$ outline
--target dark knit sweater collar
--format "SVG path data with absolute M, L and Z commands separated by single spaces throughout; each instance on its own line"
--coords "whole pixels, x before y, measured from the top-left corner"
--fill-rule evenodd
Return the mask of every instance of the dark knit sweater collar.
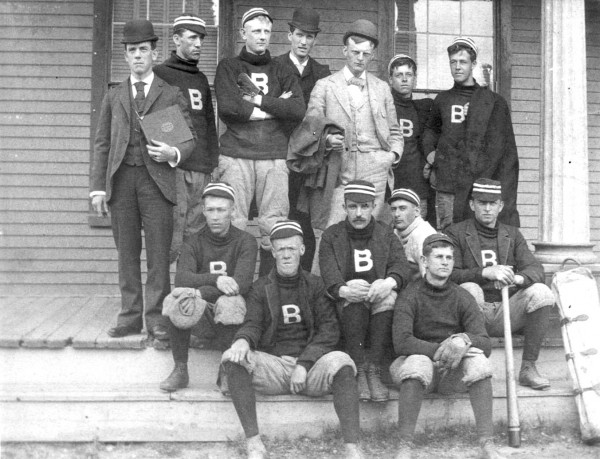
M 177 52 L 172 50 L 170 58 L 163 63 L 168 67 L 185 72 L 194 74 L 199 73 L 199 69 L 197 66 L 198 61 L 191 61 L 183 59 L 175 53 Z
M 442 286 L 436 286 L 432 284 L 425 278 L 422 279 L 424 291 L 427 293 L 435 296 L 440 295 L 445 295 L 449 288 L 450 281 L 446 281 Z
M 350 223 L 346 217 L 345 223 L 346 229 L 348 234 L 351 239 L 358 240 L 364 240 L 369 239 L 372 237 L 375 224 L 375 219 L 371 217 L 371 220 L 365 228 L 359 229 L 354 228 Z
M 269 52 L 267 49 L 264 54 L 260 55 L 255 54 L 248 52 L 245 46 L 241 50 L 239 57 L 243 60 L 253 65 L 261 66 L 267 64 L 271 61 L 271 57 Z
M 392 88 L 392 92 L 394 103 L 398 105 L 405 106 L 410 106 L 412 103 L 412 94 L 411 97 L 407 99 L 402 96 L 399 92 Z
M 217 246 L 223 246 L 228 244 L 232 240 L 231 229 L 232 227 L 231 224 L 229 229 L 223 236 L 217 235 L 211 232 L 207 225 L 206 230 L 207 237 L 211 243 Z
M 496 224 L 494 228 L 490 228 L 482 224 L 476 219 L 474 219 L 477 232 L 480 236 L 491 239 L 496 238 L 497 238 L 498 232 L 498 222 L 496 222 Z
M 298 286 L 299 282 L 300 275 L 299 272 L 295 275 L 290 277 L 282 276 L 276 271 L 276 278 L 278 286 L 285 288 L 293 288 Z
M 455 82 L 453 86 L 452 90 L 461 94 L 461 95 L 468 96 L 470 97 L 474 92 L 476 89 L 480 88 L 480 86 L 474 79 L 474 85 L 468 86 L 462 85 Z

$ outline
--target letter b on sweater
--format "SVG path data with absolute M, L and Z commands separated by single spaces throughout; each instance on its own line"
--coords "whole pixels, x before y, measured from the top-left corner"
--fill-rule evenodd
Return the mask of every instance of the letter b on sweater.
M 369 271 L 373 268 L 373 264 L 372 255 L 369 249 L 360 250 L 354 249 L 354 256 L 355 272 L 365 272 Z

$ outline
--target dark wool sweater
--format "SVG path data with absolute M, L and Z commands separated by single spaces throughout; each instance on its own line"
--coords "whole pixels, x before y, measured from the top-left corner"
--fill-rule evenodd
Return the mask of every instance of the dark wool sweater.
M 220 153 L 226 156 L 256 160 L 275 159 L 286 159 L 289 134 L 288 123 L 293 122 L 299 123 L 303 118 L 306 108 L 298 80 L 287 67 L 280 62 L 271 59 L 268 51 L 260 56 L 247 52 L 245 46 L 237 57 L 224 59 L 218 64 L 215 82 L 219 116 L 227 126 L 227 130 L 220 138 Z M 239 73 L 244 73 L 250 76 L 264 92 L 260 109 L 274 117 L 270 119 L 249 121 L 255 105 L 243 99 L 243 95 L 237 84 Z M 292 96 L 287 99 L 279 98 L 283 93 L 292 91 Z
M 428 98 L 416 100 L 403 98 L 399 92 L 392 90 L 398 120 L 404 139 L 404 149 L 400 163 L 394 169 L 394 188 L 409 188 L 413 190 L 423 199 L 427 199 L 429 191 L 429 186 L 423 175 L 423 169 L 425 165 L 426 156 L 429 152 L 423 152 L 422 141 L 422 135 L 434 100 Z
M 188 238 L 185 242 L 177 266 L 177 270 L 175 278 L 175 287 L 185 287 L 198 288 L 204 286 L 216 286 L 217 278 L 221 275 L 232 277 L 237 282 L 242 295 L 247 294 L 252 284 L 257 256 L 257 246 L 255 238 L 250 234 L 231 225 L 229 230 L 225 236 L 221 237 L 214 235 L 207 226 Z
M 171 57 L 153 69 L 156 74 L 170 85 L 179 87 L 187 100 L 188 108 L 197 137 L 196 146 L 190 157 L 178 166 L 182 169 L 210 174 L 218 164 L 218 141 L 211 92 L 207 78 L 198 68 L 196 62 L 187 61 L 177 56 L 176 52 L 172 51 Z
M 372 218 L 368 225 L 362 229 L 355 229 L 346 218 L 345 223 L 349 238 L 349 247 L 348 259 L 353 261 L 347 265 L 346 279 L 362 279 L 372 284 L 378 278 L 373 266 L 367 271 L 361 270 L 357 271 L 357 264 L 359 268 L 365 265 L 364 261 L 361 263 L 360 255 L 355 251 L 363 252 L 368 249 L 368 243 L 372 237 L 375 224 L 375 219 Z M 339 287 L 338 294 L 339 296 Z
M 393 336 L 394 348 L 397 355 L 425 355 L 432 359 L 442 341 L 454 334 L 465 333 L 469 336 L 473 346 L 483 350 L 487 357 L 491 352 L 491 343 L 484 324 L 484 318 L 473 297 L 466 291 L 453 282 L 449 281 L 442 287 L 436 287 L 432 285 L 425 279 L 420 279 L 411 283 L 400 295 L 395 305 L 393 325 Z
M 275 332 L 275 345 L 272 354 L 280 356 L 285 355 L 295 357 L 299 356 L 306 346 L 308 339 L 308 330 L 299 305 L 300 301 L 299 296 L 299 275 L 291 277 L 283 277 L 276 273 L 277 284 L 279 291 L 279 297 L 278 306 L 281 310 L 277 322 L 277 326 Z

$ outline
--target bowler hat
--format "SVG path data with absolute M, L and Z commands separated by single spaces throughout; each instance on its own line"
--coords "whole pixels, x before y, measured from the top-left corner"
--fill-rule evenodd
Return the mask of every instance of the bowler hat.
M 140 43 L 148 41 L 152 42 L 158 40 L 158 36 L 154 32 L 153 26 L 150 21 L 141 19 L 139 20 L 133 20 L 126 23 L 123 30 L 123 37 L 120 43 L 127 44 L 131 44 Z
M 312 9 L 306 8 L 299 8 L 294 11 L 292 19 L 288 24 L 293 27 L 301 30 L 308 33 L 316 33 L 320 32 L 319 24 L 320 18 L 318 12 Z
M 373 42 L 376 48 L 379 42 L 378 37 L 378 33 L 376 25 L 369 21 L 364 19 L 359 19 L 351 24 L 347 31 L 344 35 L 343 39 L 343 43 L 346 44 L 348 37 L 355 35 L 365 38 Z

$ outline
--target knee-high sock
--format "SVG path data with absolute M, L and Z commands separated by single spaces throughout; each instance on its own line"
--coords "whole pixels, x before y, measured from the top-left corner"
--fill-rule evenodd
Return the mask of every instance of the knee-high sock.
M 169 319 L 168 329 L 173 358 L 176 363 L 187 363 L 191 330 L 189 329 L 183 329 L 177 328 Z
M 334 407 L 339 419 L 343 438 L 345 443 L 358 443 L 360 434 L 359 413 L 359 402 L 357 384 L 353 374 L 352 367 L 345 366 L 337 372 L 333 379 L 332 387 Z
M 352 303 L 343 309 L 342 314 L 342 328 L 344 336 L 346 351 L 354 361 L 356 365 L 362 365 L 365 360 L 365 340 L 368 329 L 370 311 L 361 303 Z
M 252 386 L 252 380 L 251 376 L 245 368 L 237 364 L 227 361 L 224 365 L 228 378 L 229 389 L 233 403 L 245 433 L 246 439 L 259 434 L 256 410 L 256 401 L 255 392 Z
M 543 340 L 545 338 L 549 325 L 549 320 L 551 309 L 550 307 L 544 306 L 526 315 L 526 323 L 524 329 L 524 345 L 522 358 L 524 360 L 537 361 Z
M 484 439 L 493 437 L 493 421 L 492 417 L 493 411 L 493 395 L 491 378 L 486 378 L 476 382 L 469 386 L 469 392 L 470 400 L 474 414 L 477 432 L 479 438 Z
M 406 379 L 401 383 L 398 401 L 398 421 L 400 438 L 405 441 L 412 441 L 414 436 L 417 421 L 420 411 L 424 395 L 425 389 L 421 382 L 415 379 Z
M 370 351 L 370 362 L 379 367 L 381 366 L 382 359 L 386 350 L 391 347 L 392 339 L 392 333 L 393 311 L 384 311 L 371 316 L 370 319 L 369 329 Z

